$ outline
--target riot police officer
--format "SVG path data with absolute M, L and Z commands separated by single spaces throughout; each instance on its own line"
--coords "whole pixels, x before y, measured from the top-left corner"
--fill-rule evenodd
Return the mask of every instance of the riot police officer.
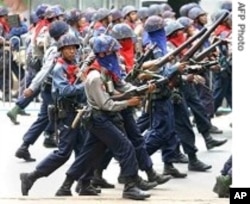
M 127 100 L 117 101 L 112 100 L 110 96 L 115 92 L 110 85 L 119 83 L 119 90 L 124 91 L 132 88 L 126 84 L 121 83 L 121 71 L 118 63 L 118 59 L 116 53 L 120 47 L 119 43 L 113 38 L 110 36 L 103 35 L 92 38 L 93 50 L 96 55 L 97 60 L 86 72 L 85 89 L 88 103 L 92 109 L 92 114 L 86 125 L 90 134 L 87 138 L 85 142 L 80 155 L 76 159 L 67 172 L 66 178 L 56 195 L 71 195 L 71 191 L 70 188 L 75 180 L 79 180 L 81 183 L 81 188 L 78 195 L 97 195 L 98 193 L 95 188 L 91 185 L 91 180 L 93 175 L 93 171 L 99 163 L 101 157 L 107 148 L 111 150 L 115 158 L 119 161 L 121 168 L 121 174 L 126 177 L 126 181 L 123 193 L 124 198 L 143 200 L 147 198 L 151 195 L 143 191 L 137 186 L 138 178 L 138 164 L 134 147 L 124 133 L 122 126 L 122 121 L 120 115 L 121 110 L 138 105 L 141 101 L 137 96 Z
M 15 154 L 16 157 L 23 159 L 27 161 L 35 161 L 31 156 L 28 149 L 30 145 L 34 144 L 37 139 L 48 125 L 49 123 L 48 115 L 47 111 L 49 104 L 53 104 L 53 100 L 51 94 L 51 77 L 47 77 L 54 66 L 55 60 L 58 56 L 58 53 L 56 44 L 53 44 L 47 51 L 44 59 L 44 63 L 42 68 L 36 76 L 32 81 L 30 85 L 24 92 L 24 96 L 28 98 L 33 96 L 37 91 L 39 89 L 42 87 L 41 95 L 43 99 L 41 106 L 40 111 L 36 120 L 30 127 L 23 137 L 23 142 L 21 146 L 17 150 Z M 69 28 L 67 24 L 59 21 L 52 24 L 49 28 L 50 35 L 57 41 L 64 33 L 68 32 Z
M 173 165 L 172 162 L 178 142 L 176 135 L 174 121 L 175 123 L 173 106 L 170 100 L 171 90 L 166 86 L 162 86 L 157 89 L 151 96 L 151 107 L 148 112 L 144 112 L 137 122 L 142 132 L 146 129 L 148 129 L 145 134 L 147 151 L 151 155 L 160 148 L 162 151 L 163 159 L 165 166 L 171 168 L 172 174 L 176 177 L 183 178 L 187 176 L 187 174 L 179 172 Z M 150 39 L 152 43 L 156 43 L 157 47 L 153 52 L 153 59 L 157 59 L 163 56 L 167 53 L 166 38 L 164 27 L 165 26 L 164 19 L 159 16 L 154 15 L 148 18 L 145 23 L 145 31 L 147 31 Z M 165 67 L 165 65 L 157 70 L 157 74 L 164 76 L 168 76 L 172 73 L 178 70 L 181 72 L 184 68 L 186 64 L 181 64 L 172 66 Z M 151 119 L 151 126 L 150 124 Z
M 106 33 L 107 31 L 108 26 L 111 21 L 111 13 L 109 9 L 103 8 L 101 8 L 96 11 L 97 12 L 93 15 L 93 19 L 91 19 L 95 22 L 94 27 L 94 31 L 93 35 L 96 36 L 100 35 L 101 34 Z
M 168 176 L 164 176 L 159 174 L 155 172 L 151 158 L 149 156 L 145 147 L 145 143 L 144 138 L 140 132 L 133 115 L 133 109 L 129 108 L 121 111 L 121 115 L 123 119 L 124 123 L 124 128 L 129 139 L 132 143 L 136 150 L 136 153 L 138 160 L 140 170 L 145 171 L 148 177 L 149 184 L 142 181 L 139 186 L 143 189 L 149 189 L 158 184 L 162 184 L 168 181 L 172 177 Z M 128 55 L 133 58 L 133 44 L 132 39 L 134 34 L 131 28 L 125 23 L 121 23 L 114 26 L 111 33 L 113 37 L 115 37 L 122 46 L 119 51 L 121 55 L 125 60 L 125 64 L 128 59 Z M 118 179 L 119 183 L 123 183 L 126 181 L 120 175 Z M 155 183 L 157 184 L 152 184 Z
M 214 79 L 213 77 L 214 83 L 214 89 L 213 93 L 214 103 L 214 110 L 215 114 L 216 112 L 221 105 L 223 101 L 224 97 L 225 98 L 230 108 L 232 109 L 232 48 L 229 42 L 228 44 L 223 44 L 219 46 L 219 61 L 222 68 L 220 72 L 216 73 L 214 73 Z M 230 39 L 232 36 L 232 15 L 228 15 L 230 16 L 223 21 L 218 27 L 215 31 L 215 35 L 220 38 L 225 39 Z M 215 21 L 222 15 L 226 12 L 228 12 L 226 9 L 222 9 L 218 11 L 217 12 L 214 19 Z
M 78 154 L 83 143 L 83 137 L 80 130 L 79 126 L 75 128 L 71 128 L 72 123 L 77 113 L 76 109 L 83 104 L 85 99 L 84 88 L 84 84 L 81 82 L 75 84 L 76 76 L 78 69 L 75 63 L 77 48 L 79 48 L 79 42 L 77 38 L 69 34 L 64 34 L 58 41 L 58 49 L 60 52 L 60 57 L 58 58 L 54 68 L 52 71 L 53 76 L 52 89 L 53 98 L 57 107 L 57 116 L 58 120 L 55 122 L 58 122 L 59 136 L 58 150 L 54 151 L 38 164 L 33 172 L 29 173 L 20 173 L 22 194 L 27 195 L 34 182 L 38 179 L 49 175 L 65 163 L 70 157 L 73 150 Z

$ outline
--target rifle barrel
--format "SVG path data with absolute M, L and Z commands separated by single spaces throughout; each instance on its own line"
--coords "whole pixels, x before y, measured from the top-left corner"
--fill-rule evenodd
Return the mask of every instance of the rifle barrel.
M 169 60 L 170 56 L 174 56 L 174 57 L 176 56 L 184 49 L 188 46 L 192 44 L 195 40 L 203 35 L 207 30 L 208 29 L 204 27 L 202 30 L 201 30 L 196 34 L 183 43 L 176 49 L 162 57 L 161 60 L 160 60 L 154 65 L 158 68 L 162 67 L 162 66 L 168 62 L 169 62 Z
M 219 45 L 224 41 L 221 40 L 219 40 L 217 41 L 207 48 L 200 53 L 192 59 L 194 59 L 194 61 L 198 62 L 202 60 L 212 51 Z
M 203 34 L 205 35 L 201 36 L 200 40 L 189 49 L 186 53 L 181 60 L 181 62 L 185 62 L 186 61 L 194 55 L 203 44 L 209 37 L 213 31 L 217 28 L 217 26 L 223 22 L 229 14 L 229 12 L 224 13 L 221 17 L 220 15 L 220 18 Z

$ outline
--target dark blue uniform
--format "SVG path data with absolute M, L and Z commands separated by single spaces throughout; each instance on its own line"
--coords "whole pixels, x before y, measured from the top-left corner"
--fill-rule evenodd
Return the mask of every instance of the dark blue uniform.
M 215 73 L 214 74 L 214 79 L 213 77 L 214 85 L 213 89 L 214 107 L 214 112 L 216 112 L 221 105 L 223 101 L 224 97 L 225 98 L 230 108 L 232 109 L 232 57 L 230 53 L 228 53 L 229 51 L 229 47 L 225 45 L 221 45 L 220 48 L 219 61 L 222 68 L 221 72 Z M 232 33 L 229 31 L 223 31 L 220 35 L 221 38 L 230 37 L 228 36 Z
M 23 145 L 17 150 L 16 155 L 18 158 L 22 158 L 26 160 L 30 160 L 30 154 L 28 150 L 29 145 L 36 143 L 35 142 L 41 134 L 45 129 L 45 128 L 51 133 L 55 131 L 53 126 L 50 122 L 48 116 L 48 106 L 54 104 L 54 102 L 51 95 L 51 81 L 50 83 L 47 77 L 48 74 L 54 66 L 54 64 L 58 54 L 55 46 L 52 46 L 51 48 L 52 52 L 48 50 L 48 56 L 46 55 L 48 57 L 45 61 L 44 70 L 41 70 L 39 73 L 42 77 L 38 80 L 36 88 L 33 90 L 35 94 L 38 92 L 42 82 L 42 85 L 43 83 L 41 92 L 42 102 L 38 116 L 36 120 L 30 127 L 23 137 Z M 23 103 L 27 103 L 30 99 L 21 98 Z M 38 74 L 36 78 L 39 78 Z M 34 80 L 35 84 L 36 80 Z

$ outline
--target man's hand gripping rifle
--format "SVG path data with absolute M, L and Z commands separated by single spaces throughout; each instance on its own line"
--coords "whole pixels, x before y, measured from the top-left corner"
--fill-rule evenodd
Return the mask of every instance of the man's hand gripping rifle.
M 118 101 L 127 100 L 135 96 L 144 96 L 147 92 L 149 89 L 151 83 L 157 87 L 158 87 L 165 84 L 166 86 L 177 73 L 178 75 L 178 71 L 174 71 L 169 77 L 161 77 L 157 79 L 155 79 L 148 81 L 148 83 L 135 88 L 131 90 L 129 90 L 121 94 L 114 95 L 109 98 L 113 100 L 115 101 Z

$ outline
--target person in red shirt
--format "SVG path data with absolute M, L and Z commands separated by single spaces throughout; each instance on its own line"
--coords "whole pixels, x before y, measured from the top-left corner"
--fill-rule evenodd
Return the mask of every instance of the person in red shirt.
M 120 48 L 119 52 L 121 56 L 124 60 L 125 67 L 126 73 L 128 73 L 133 69 L 134 61 L 134 56 L 135 58 L 134 51 L 134 45 L 133 38 L 135 35 L 132 29 L 128 25 L 124 23 L 122 23 L 115 25 L 112 29 L 112 33 L 111 31 L 112 36 L 118 40 L 121 45 L 121 50 Z

